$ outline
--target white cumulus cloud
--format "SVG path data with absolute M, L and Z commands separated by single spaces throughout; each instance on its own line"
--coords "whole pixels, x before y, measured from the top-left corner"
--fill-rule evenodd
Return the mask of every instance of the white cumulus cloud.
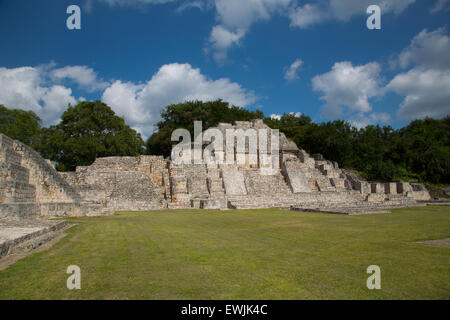
M 289 15 L 291 20 L 290 27 L 298 27 L 303 29 L 324 21 L 328 19 L 330 16 L 329 10 L 325 10 L 320 6 L 316 4 L 306 4 L 293 9 L 292 9 Z
M 234 32 L 227 29 L 220 25 L 218 25 L 213 27 L 209 40 L 210 44 L 214 50 L 213 56 L 216 62 L 220 64 L 223 64 L 227 57 L 227 51 L 232 45 L 239 44 L 240 40 L 244 37 L 246 31 L 239 29 Z
M 273 14 L 285 12 L 295 0 L 248 0 L 244 1 L 240 0 L 214 0 L 216 12 L 217 25 L 213 27 L 209 39 L 209 45 L 214 49 L 214 58 L 219 64 L 224 62 L 227 56 L 227 51 L 234 45 L 239 44 L 239 42 L 246 34 L 251 26 L 257 22 L 269 20 Z
M 291 27 L 306 28 L 329 20 L 348 21 L 354 16 L 365 16 L 368 5 L 379 5 L 384 13 L 400 14 L 417 0 L 325 0 L 304 2 L 297 0 L 97 0 L 112 6 L 136 6 L 162 4 L 178 2 L 178 7 L 175 11 L 179 13 L 191 8 L 197 8 L 203 11 L 214 8 L 216 16 L 216 23 L 212 28 L 205 49 L 206 53 L 212 51 L 213 58 L 220 65 L 226 61 L 229 50 L 235 46 L 240 45 L 254 23 L 269 21 L 276 13 L 289 18 Z M 437 7 L 439 11 L 442 6 L 441 2 L 445 3 L 449 0 L 438 0 Z
M 32 67 L 22 67 L 9 69 L 0 67 L 0 103 L 11 109 L 17 109 L 30 110 L 35 112 L 44 120 L 44 124 L 53 124 L 59 117 L 62 111 L 67 107 L 69 103 L 75 104 L 76 100 L 72 95 L 72 90 L 63 86 L 48 84 L 45 80 L 45 75 L 43 69 Z
M 398 60 L 400 66 L 404 68 L 411 66 L 411 69 L 395 76 L 385 88 L 405 97 L 399 108 L 397 113 L 399 117 L 409 120 L 428 117 L 432 117 L 439 118 L 450 114 L 450 39 L 443 27 L 432 32 L 424 30 L 414 37 L 410 45 L 400 53 Z
M 442 11 L 450 11 L 450 0 L 437 0 L 435 4 L 431 9 L 430 12 L 432 13 L 436 13 Z
M 296 59 L 290 66 L 286 71 L 285 74 L 284 78 L 289 81 L 293 81 L 299 79 L 299 77 L 298 72 L 301 67 L 303 64 L 303 60 L 301 59 Z
M 78 101 L 86 101 L 84 97 L 75 98 L 70 87 L 63 86 L 59 82 L 64 79 L 70 79 L 89 92 L 92 87 L 103 88 L 102 99 L 107 104 L 119 115 L 124 117 L 128 124 L 146 136 L 152 134 L 154 124 L 159 120 L 161 110 L 168 105 L 190 100 L 198 100 L 209 101 L 222 99 L 236 106 L 245 107 L 254 103 L 257 99 L 253 93 L 245 89 L 239 84 L 226 78 L 213 80 L 202 74 L 199 69 L 193 67 L 189 64 L 183 64 L 175 63 L 164 65 L 146 83 L 136 83 L 117 80 L 109 84 L 98 79 L 97 73 L 92 69 L 85 66 L 68 66 L 60 68 L 56 68 L 54 63 L 38 67 L 0 68 L 0 103 L 11 109 L 31 110 L 37 113 L 44 121 L 45 126 L 53 124 L 58 121 L 69 104 L 75 105 Z
M 411 120 L 420 118 L 431 117 L 439 118 L 450 114 L 450 70 L 439 70 L 415 68 L 407 72 L 399 74 L 388 84 L 387 88 L 405 97 L 404 101 L 402 102 L 398 111 L 398 115 L 402 118 Z
M 271 119 L 276 120 L 281 120 L 282 115 L 276 114 L 271 114 L 270 117 Z
M 355 127 L 359 129 L 364 128 L 369 125 L 378 124 L 388 124 L 391 120 L 391 116 L 387 113 L 381 113 L 373 112 L 375 113 L 367 114 L 361 113 L 349 119 L 349 122 Z
M 186 1 L 181 4 L 176 10 L 177 13 L 181 13 L 185 11 L 186 10 L 194 8 L 201 10 L 199 11 L 203 11 L 211 6 L 209 2 L 205 2 L 202 0 L 194 0 L 192 1 Z
M 322 93 L 321 99 L 327 103 L 322 107 L 322 114 L 328 118 L 337 118 L 341 116 L 344 108 L 345 107 L 354 112 L 369 112 L 373 109 L 368 99 L 380 94 L 380 74 L 381 68 L 379 64 L 374 62 L 359 66 L 353 66 L 351 62 L 340 62 L 334 64 L 332 70 L 324 74 L 315 76 L 312 81 L 314 90 Z
M 108 83 L 98 78 L 97 73 L 93 69 L 86 66 L 66 66 L 66 67 L 54 69 L 50 71 L 50 77 L 55 81 L 61 80 L 68 79 L 76 83 L 85 89 L 89 91 L 94 91 L 103 89 L 107 87 Z
M 354 16 L 366 15 L 367 8 L 371 5 L 379 5 L 383 13 L 390 13 L 399 14 L 416 1 L 414 0 L 327 0 L 325 1 L 318 1 L 304 4 L 290 9 L 291 26 L 293 27 L 306 28 L 316 24 L 331 20 L 335 20 L 345 22 L 349 21 Z
M 410 45 L 405 49 L 402 52 L 399 56 L 399 63 L 402 68 L 405 68 L 413 64 L 420 65 L 427 68 L 450 69 L 450 39 L 446 34 L 445 28 L 440 28 L 434 31 L 430 32 L 425 29 L 413 38 Z
M 271 119 L 276 120 L 281 120 L 282 116 L 283 115 L 277 114 L 271 114 L 270 117 Z M 301 112 L 290 112 L 289 115 L 291 115 L 297 118 L 300 118 L 302 114 Z
M 174 63 L 162 66 L 156 74 L 147 82 L 143 84 L 135 84 L 128 82 L 116 81 L 104 91 L 102 99 L 107 104 L 112 107 L 115 112 L 124 117 L 129 124 L 146 136 L 150 135 L 153 131 L 154 125 L 160 118 L 160 113 L 162 109 L 168 105 L 185 101 L 194 100 L 198 100 L 209 101 L 218 99 L 222 99 L 235 105 L 243 107 L 250 105 L 256 101 L 256 97 L 250 92 L 237 83 L 233 82 L 225 78 L 214 80 L 210 79 L 201 73 L 199 69 L 193 67 L 189 64 L 185 64 Z

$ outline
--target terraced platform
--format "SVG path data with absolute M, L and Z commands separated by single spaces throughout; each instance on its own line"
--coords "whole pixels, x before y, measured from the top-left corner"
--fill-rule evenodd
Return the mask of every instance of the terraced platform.
M 30 251 L 55 238 L 60 234 L 60 230 L 67 225 L 66 221 L 33 219 L 35 220 L 16 220 L 0 218 L 0 259 L 5 256 L 11 254 L 16 254 L 25 253 Z
M 414 203 L 394 203 L 396 202 L 388 203 L 366 203 L 362 202 L 362 203 L 350 205 L 321 206 L 312 206 L 308 205 L 302 206 L 291 206 L 290 210 L 295 211 L 318 213 L 353 215 L 370 214 L 383 213 L 390 213 L 390 209 L 402 208 L 409 207 L 413 207 L 426 206 L 426 204 Z

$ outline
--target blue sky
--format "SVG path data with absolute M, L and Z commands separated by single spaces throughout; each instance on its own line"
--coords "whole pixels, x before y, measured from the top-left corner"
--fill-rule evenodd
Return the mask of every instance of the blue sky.
M 417 118 L 440 117 L 450 113 L 450 43 L 448 32 L 450 0 L 330 0 L 308 1 L 286 0 L 53 0 L 30 1 L 18 0 L 0 0 L 0 37 L 3 43 L 0 52 L 0 105 L 36 111 L 47 125 L 56 123 L 69 102 L 73 104 L 84 99 L 100 99 L 107 103 L 131 125 L 146 136 L 150 135 L 163 107 L 169 104 L 191 99 L 207 100 L 220 98 L 250 109 L 260 108 L 268 117 L 292 112 L 310 115 L 316 122 L 344 118 L 359 127 L 377 123 L 398 128 Z M 382 30 L 368 30 L 366 8 L 372 4 L 380 4 L 382 11 Z M 67 7 L 73 3 L 81 7 L 81 30 L 67 30 Z

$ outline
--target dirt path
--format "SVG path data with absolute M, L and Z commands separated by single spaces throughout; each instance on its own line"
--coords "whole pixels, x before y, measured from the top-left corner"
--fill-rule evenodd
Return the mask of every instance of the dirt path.
M 443 239 L 435 240 L 426 241 L 416 242 L 419 243 L 429 245 L 443 246 L 446 247 L 450 248 L 450 238 L 445 238 L 447 239 Z

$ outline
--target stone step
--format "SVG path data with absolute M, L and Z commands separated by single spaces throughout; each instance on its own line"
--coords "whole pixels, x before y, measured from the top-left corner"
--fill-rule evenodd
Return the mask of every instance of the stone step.
M 36 219 L 40 217 L 41 208 L 40 210 L 40 204 L 34 202 L 30 202 L 26 203 L 0 203 L 0 218 L 6 218 L 18 220 L 21 219 Z
M 77 193 L 73 187 L 69 185 L 66 181 L 46 160 L 41 157 L 39 153 L 19 141 L 14 140 L 13 145 L 15 152 L 19 154 L 21 158 L 20 165 L 28 170 L 30 179 L 29 178 L 29 183 L 35 186 L 37 199 L 41 201 L 81 201 L 81 196 Z
M 4 219 L 0 219 L 0 258 L 10 254 L 27 252 L 38 247 L 54 238 L 59 234 L 60 230 L 66 226 L 66 221 L 27 220 L 15 221 Z
M 285 180 L 283 175 L 279 172 L 273 175 L 262 175 L 259 169 L 254 170 L 246 170 L 244 175 L 245 179 L 245 183 L 247 188 L 248 193 L 254 195 L 267 195 L 286 194 L 290 194 L 292 193 L 291 189 Z
M 0 162 L 0 182 L 5 182 L 12 181 L 29 184 L 29 170 L 19 165 L 12 163 Z
M 0 182 L 0 202 L 32 202 L 36 200 L 36 190 L 35 186 L 31 185 L 31 184 L 13 181 L 9 181 L 5 182 Z

